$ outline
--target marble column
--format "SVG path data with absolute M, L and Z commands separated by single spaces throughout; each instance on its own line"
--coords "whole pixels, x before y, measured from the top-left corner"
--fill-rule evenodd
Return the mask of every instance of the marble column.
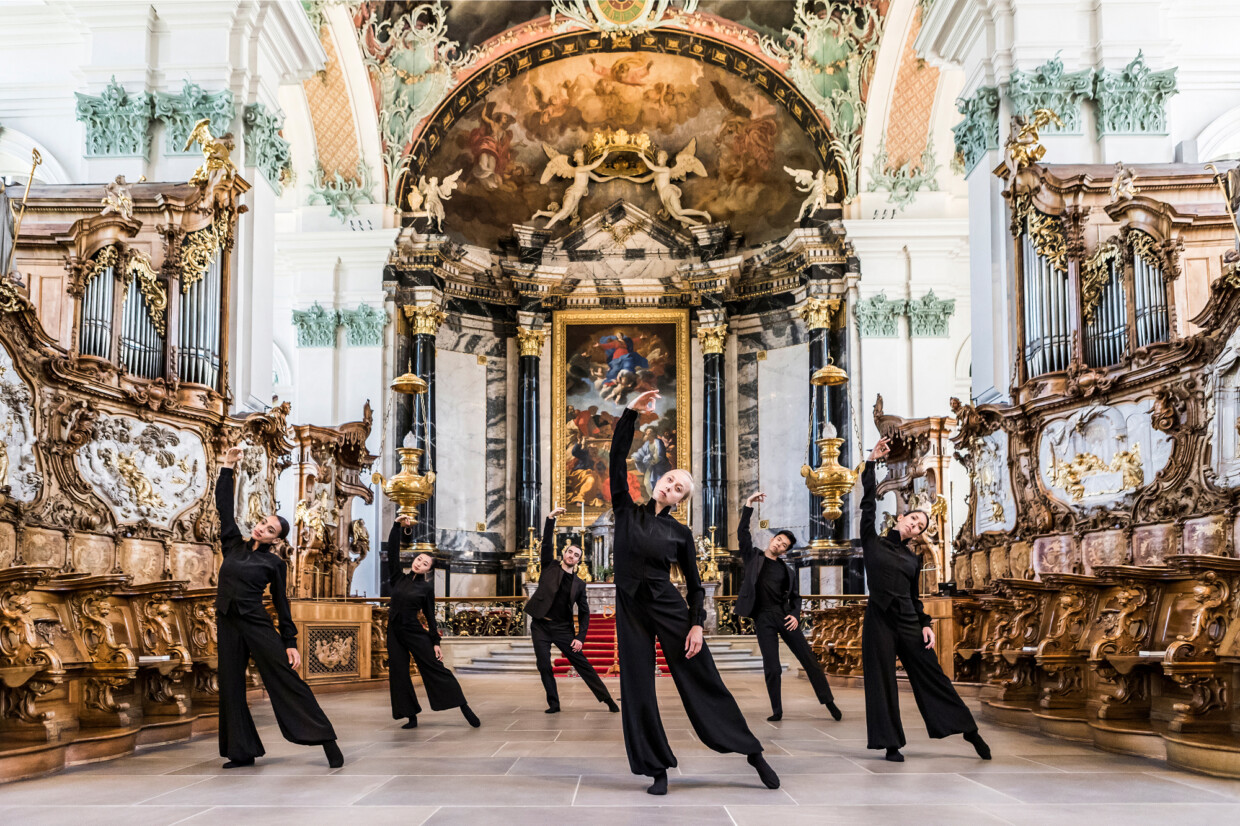
M 427 393 L 412 398 L 411 427 L 416 446 L 423 450 L 419 471 L 423 473 L 435 468 L 436 446 L 435 415 L 435 345 L 438 329 L 445 316 L 437 303 L 405 305 L 404 310 L 409 323 L 409 358 L 412 371 L 427 383 Z M 418 508 L 417 524 L 414 529 L 414 550 L 436 553 L 435 499 L 433 495 Z
M 838 299 L 809 297 L 799 311 L 809 330 L 809 377 L 827 364 L 830 353 L 830 336 L 831 318 L 841 303 Z M 810 444 L 825 435 L 825 427 L 829 419 L 830 399 L 827 387 L 810 385 Z M 821 516 L 821 498 L 809 493 L 810 516 L 810 547 L 816 549 L 826 549 L 828 541 L 834 539 L 834 524 L 829 525 Z M 810 448 L 810 467 L 818 468 L 820 462 L 816 446 Z
M 542 477 L 541 470 L 540 395 L 540 360 L 546 336 L 545 327 L 518 327 L 517 334 L 519 348 L 517 418 L 517 483 L 516 550 L 518 554 L 528 546 L 531 527 L 539 537 L 542 529 L 541 497 Z
M 711 538 L 713 529 L 713 552 L 718 554 L 718 548 L 726 548 L 729 534 L 728 517 L 727 482 L 726 414 L 725 410 L 726 388 L 724 352 L 728 328 L 725 323 L 712 326 L 700 326 L 697 332 L 703 356 L 704 396 L 703 400 L 702 509 L 703 518 L 701 534 Z

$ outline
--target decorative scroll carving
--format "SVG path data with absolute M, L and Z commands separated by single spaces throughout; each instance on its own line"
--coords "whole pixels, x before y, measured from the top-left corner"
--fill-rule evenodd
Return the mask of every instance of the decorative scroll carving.
M 146 91 L 130 94 L 113 78 L 98 97 L 76 93 L 76 118 L 84 124 L 86 132 L 86 156 L 91 157 L 115 157 L 134 156 L 147 158 L 150 140 L 149 129 L 153 111 L 152 97 Z
M 269 111 L 264 104 L 256 102 L 245 106 L 244 119 L 246 133 L 247 165 L 256 166 L 279 195 L 291 180 L 292 167 L 289 142 L 280 134 L 284 124 L 283 113 Z
M 350 346 L 381 346 L 383 342 L 383 332 L 391 319 L 385 311 L 361 303 L 355 310 L 339 310 L 340 323 L 347 329 L 347 341 Z
M 193 128 L 200 120 L 207 119 L 214 134 L 228 133 L 236 114 L 234 93 L 228 88 L 209 93 L 187 79 L 180 94 L 176 95 L 164 92 L 155 92 L 153 116 L 165 124 L 165 154 L 181 154 L 187 151 L 186 143 Z
M 1142 134 L 1166 134 L 1165 101 L 1178 92 L 1175 67 L 1156 72 L 1149 69 L 1144 60 L 1143 53 L 1139 53 L 1122 71 L 1102 69 L 1098 74 L 1095 92 L 1098 112 L 1097 131 L 1099 139 L 1111 135 Z
M 333 310 L 326 310 L 316 301 L 308 310 L 293 310 L 293 323 L 297 330 L 299 347 L 334 347 L 336 329 L 341 323 L 339 311 Z
M 1029 117 L 1037 109 L 1043 108 L 1057 113 L 1062 120 L 1062 126 L 1047 126 L 1047 132 L 1054 134 L 1082 134 L 1081 104 L 1092 96 L 1095 71 L 1088 69 L 1072 73 L 1066 73 L 1061 58 L 1055 57 L 1030 72 L 1015 69 L 1010 73 L 1007 92 L 1012 104 L 1012 112 Z
M 901 209 L 911 203 L 919 190 L 939 191 L 937 176 L 942 166 L 936 162 L 933 139 L 928 139 L 925 149 L 918 159 L 911 159 L 896 168 L 890 165 L 886 145 L 886 135 L 884 132 L 870 170 L 870 183 L 867 191 L 887 190 L 889 194 L 887 201 Z
M 971 173 L 987 152 L 999 149 L 999 93 L 996 87 L 983 86 L 978 88 L 971 98 L 961 98 L 956 103 L 957 109 L 965 119 L 952 128 L 955 140 L 955 162 L 963 171 L 966 176 Z
M 1081 266 L 1081 292 L 1082 312 L 1086 323 L 1092 322 L 1095 311 L 1101 302 L 1104 289 L 1111 279 L 1111 267 L 1119 260 L 1120 248 L 1117 239 L 1113 237 L 1102 244 L 1097 249 Z
M 908 310 L 908 302 L 904 300 L 893 300 L 886 298 L 885 293 L 882 292 L 856 302 L 854 310 L 857 319 L 860 335 L 868 337 L 895 337 L 897 333 L 897 317 Z

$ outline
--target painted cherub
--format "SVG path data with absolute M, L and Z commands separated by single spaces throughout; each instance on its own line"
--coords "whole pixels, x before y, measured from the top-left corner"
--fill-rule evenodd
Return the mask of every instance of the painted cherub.
M 607 153 L 588 165 L 585 161 L 584 150 L 578 149 L 573 154 L 571 163 L 567 156 L 544 142 L 543 149 L 549 159 L 540 179 L 541 184 L 546 185 L 554 176 L 572 180 L 564 193 L 562 205 L 550 204 L 547 209 L 536 211 L 531 218 L 550 217 L 549 221 L 544 225 L 544 229 L 549 229 L 564 218 L 576 217 L 580 203 L 587 193 L 590 179 L 600 180 L 592 174 L 607 159 Z

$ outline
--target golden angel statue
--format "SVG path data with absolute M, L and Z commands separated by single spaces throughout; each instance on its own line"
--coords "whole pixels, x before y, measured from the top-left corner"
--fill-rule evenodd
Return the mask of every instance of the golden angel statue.
M 1008 170 L 1012 174 L 1044 158 L 1046 148 L 1040 144 L 1039 131 L 1052 123 L 1062 129 L 1064 124 L 1055 112 L 1047 108 L 1037 108 L 1028 117 L 1021 115 L 1014 115 L 1012 119 L 1011 131 L 1005 146 Z
M 236 175 L 236 168 L 231 161 L 230 153 L 234 146 L 232 135 L 226 134 L 217 139 L 212 136 L 209 125 L 209 119 L 202 119 L 195 124 L 187 139 L 182 151 L 188 151 L 193 144 L 198 143 L 201 147 L 204 159 L 203 165 L 198 168 L 188 182 L 197 185 L 207 184 L 213 191 L 219 184 L 231 181 Z
M 458 187 L 463 168 L 458 170 L 440 181 L 439 177 L 432 177 L 428 180 L 424 175 L 420 177 L 417 187 L 411 188 L 409 193 L 408 212 L 413 217 L 423 217 L 434 223 L 436 232 L 442 232 L 442 221 L 445 216 L 443 202 L 450 200 L 452 194 Z
M 646 165 L 651 171 L 649 175 L 632 179 L 632 183 L 643 183 L 653 181 L 653 189 L 657 192 L 665 210 L 671 218 L 678 221 L 685 226 L 695 226 L 703 223 L 691 216 L 699 216 L 709 223 L 712 219 L 708 212 L 683 208 L 681 204 L 682 190 L 671 182 L 684 179 L 691 173 L 704 177 L 708 175 L 701 161 L 696 156 L 696 136 L 678 153 L 672 166 L 667 166 L 668 154 L 663 150 L 659 150 L 655 162 L 646 161 Z
M 1132 199 L 1139 191 L 1135 184 L 1136 174 L 1121 161 L 1115 164 L 1115 173 L 1110 186 L 1110 202 L 1114 203 L 1122 199 Z
M 808 195 L 802 203 L 796 220 L 800 222 L 806 216 L 811 217 L 818 211 L 825 208 L 831 203 L 839 188 L 838 178 L 834 173 L 821 169 L 816 172 L 806 169 L 794 169 L 785 166 L 784 171 L 793 177 L 797 191 Z
M 544 142 L 543 149 L 549 160 L 540 179 L 541 184 L 546 185 L 554 176 L 572 180 L 563 194 L 562 205 L 552 202 L 547 209 L 536 211 L 531 218 L 547 217 L 551 218 L 542 228 L 549 229 L 557 223 L 567 218 L 576 218 L 580 203 L 587 193 L 590 180 L 603 181 L 593 172 L 606 161 L 606 153 L 591 163 L 586 164 L 584 150 L 579 149 L 574 152 L 571 162 L 568 156 L 560 152 Z
M 113 182 L 105 185 L 105 195 L 101 202 L 102 208 L 100 215 L 116 214 L 125 220 L 131 220 L 133 213 L 133 203 L 130 191 L 130 185 L 126 182 L 125 175 L 118 175 Z M 145 175 L 139 180 L 144 181 Z

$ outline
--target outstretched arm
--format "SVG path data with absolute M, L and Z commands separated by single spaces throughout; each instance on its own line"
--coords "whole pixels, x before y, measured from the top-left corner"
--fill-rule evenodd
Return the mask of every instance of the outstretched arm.
M 609 460 L 609 476 L 610 490 L 613 509 L 631 508 L 634 504 L 629 491 L 627 462 L 635 430 L 639 410 L 648 409 L 659 396 L 658 391 L 648 391 L 635 398 L 614 425 Z
M 555 552 L 555 537 L 556 519 L 566 510 L 560 506 L 549 513 L 545 521 L 540 557 L 543 570 L 547 569 L 554 564 Z
M 234 540 L 241 538 L 241 533 L 235 521 L 234 468 L 241 455 L 241 448 L 233 447 L 226 451 L 219 477 L 216 484 L 215 501 L 221 525 L 221 543 L 224 554 L 228 554 L 228 545 Z
M 758 492 L 750 496 L 746 501 L 741 513 L 737 534 L 739 549 L 743 560 L 747 562 L 756 552 L 751 539 L 750 524 L 754 505 L 765 500 L 765 493 Z
M 861 477 L 863 489 L 863 494 L 860 506 L 861 517 L 860 536 L 863 541 L 875 536 L 876 510 L 876 462 L 886 457 L 890 451 L 888 440 L 884 438 L 880 440 L 871 453 L 867 460 Z
M 394 521 L 388 537 L 389 579 L 390 584 L 394 586 L 399 579 L 404 575 L 403 565 L 400 553 L 400 547 L 404 528 L 412 524 L 412 520 L 407 517 L 398 517 Z

